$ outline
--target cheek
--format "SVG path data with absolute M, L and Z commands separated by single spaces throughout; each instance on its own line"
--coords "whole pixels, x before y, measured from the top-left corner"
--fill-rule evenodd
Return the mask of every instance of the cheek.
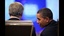
M 40 23 L 40 24 L 44 24 L 45 22 L 45 20 L 41 20 Z
M 40 24 L 44 23 L 42 22 L 44 21 L 40 21 Z
M 42 21 L 41 20 L 37 23 L 42 24 Z

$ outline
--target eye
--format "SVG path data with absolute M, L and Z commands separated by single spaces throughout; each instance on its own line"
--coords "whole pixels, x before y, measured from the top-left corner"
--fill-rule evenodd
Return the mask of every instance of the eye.
M 39 18 L 36 19 L 41 20 Z

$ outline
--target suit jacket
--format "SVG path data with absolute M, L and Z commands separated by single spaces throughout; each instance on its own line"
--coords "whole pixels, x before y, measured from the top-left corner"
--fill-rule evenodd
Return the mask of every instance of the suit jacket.
M 11 18 L 8 20 L 20 20 L 17 18 Z
M 41 33 L 41 36 L 58 36 L 58 25 L 56 21 L 52 20 L 45 28 Z

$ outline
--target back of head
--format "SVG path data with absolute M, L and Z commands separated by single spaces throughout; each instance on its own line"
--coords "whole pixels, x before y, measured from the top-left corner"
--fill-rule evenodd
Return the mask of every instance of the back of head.
M 48 17 L 49 19 L 53 19 L 53 15 L 52 11 L 48 8 L 44 8 L 40 9 L 37 13 L 41 13 L 41 16 L 44 18 Z
M 13 2 L 15 3 L 10 4 L 9 9 L 9 14 L 10 16 L 14 16 L 18 17 L 20 14 L 22 16 L 24 8 L 23 8 L 22 4 L 18 2 Z

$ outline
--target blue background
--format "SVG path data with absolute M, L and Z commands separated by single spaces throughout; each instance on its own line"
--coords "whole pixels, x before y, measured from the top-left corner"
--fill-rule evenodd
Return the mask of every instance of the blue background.
M 53 19 L 57 21 L 59 18 L 59 0 L 5 0 L 5 20 L 8 20 L 10 17 L 8 13 L 9 11 L 9 5 L 14 2 L 19 2 L 23 4 L 24 8 L 24 12 L 22 18 L 24 20 L 32 20 L 35 28 L 37 28 L 34 30 L 38 33 L 40 30 L 44 29 L 42 28 L 37 24 L 36 19 L 37 21 L 36 15 L 37 11 L 42 8 L 46 7 L 51 9 L 53 13 Z

